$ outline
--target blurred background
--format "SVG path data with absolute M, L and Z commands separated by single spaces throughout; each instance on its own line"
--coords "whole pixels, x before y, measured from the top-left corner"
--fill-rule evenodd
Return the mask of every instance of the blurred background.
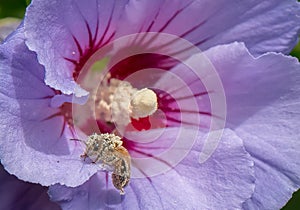
M 30 2 L 30 0 L 0 0 L 0 42 L 8 35 L 11 30 L 17 26 L 23 17 L 25 12 L 26 7 Z M 300 209 L 300 189 L 298 192 L 294 193 L 293 197 L 282 210 L 295 210 Z M 297 57 L 300 62 L 300 43 L 299 41 L 296 47 L 295 45 L 295 47 L 291 53 L 292 56 Z

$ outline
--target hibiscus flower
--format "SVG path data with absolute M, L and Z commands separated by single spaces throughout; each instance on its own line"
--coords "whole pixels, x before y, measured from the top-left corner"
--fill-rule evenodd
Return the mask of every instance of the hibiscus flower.
M 274 209 L 282 207 L 299 187 L 300 181 L 299 152 L 299 135 L 297 131 L 299 84 L 299 64 L 297 60 L 284 54 L 289 52 L 295 44 L 299 27 L 299 5 L 294 1 L 252 1 L 246 2 L 184 1 L 92 1 L 88 2 L 71 0 L 51 2 L 36 0 L 28 7 L 23 25 L 0 46 L 1 64 L 1 130 L 0 157 L 5 170 L 23 180 L 49 187 L 49 198 L 65 209 L 90 209 L 113 208 L 144 209 Z M 118 188 L 116 184 L 118 169 L 130 172 L 125 184 Z M 108 142 L 113 142 L 114 150 L 109 150 Z M 94 139 L 98 137 L 102 140 L 95 144 Z M 106 133 L 114 137 L 105 138 Z

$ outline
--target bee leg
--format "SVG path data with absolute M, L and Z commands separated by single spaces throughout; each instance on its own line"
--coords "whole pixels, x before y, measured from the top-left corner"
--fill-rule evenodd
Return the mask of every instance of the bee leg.
M 94 164 L 98 163 L 101 159 L 101 157 L 99 156 L 95 157 L 97 158 L 92 159 L 92 163 Z
M 80 154 L 80 158 L 83 158 L 84 162 L 87 157 L 87 154 L 85 153 L 81 155 Z
M 120 191 L 120 195 L 125 195 L 125 192 L 123 188 L 121 188 Z

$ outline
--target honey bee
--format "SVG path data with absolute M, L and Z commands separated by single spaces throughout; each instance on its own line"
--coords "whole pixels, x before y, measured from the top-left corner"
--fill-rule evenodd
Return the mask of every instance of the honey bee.
M 89 135 L 87 141 L 84 142 L 86 146 L 85 152 L 81 156 L 84 160 L 88 157 L 95 163 L 100 163 L 106 166 L 111 167 L 113 172 L 111 178 L 112 176 L 112 181 L 115 188 L 119 190 L 121 195 L 125 194 L 124 189 L 128 184 L 130 179 L 130 172 L 131 158 L 126 148 L 122 146 L 123 142 L 120 137 L 113 134 L 107 134 L 109 133 L 101 134 L 95 134 Z

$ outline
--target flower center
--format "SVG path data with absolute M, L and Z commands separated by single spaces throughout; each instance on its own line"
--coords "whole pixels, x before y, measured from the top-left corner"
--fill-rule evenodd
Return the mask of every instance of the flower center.
M 92 97 L 95 103 L 95 113 L 96 119 L 104 120 L 109 123 L 113 123 L 120 129 L 124 131 L 125 127 L 129 124 L 134 120 L 138 120 L 152 115 L 156 112 L 157 108 L 157 97 L 154 91 L 147 88 L 139 89 L 133 87 L 129 82 L 120 80 L 113 78 L 110 79 L 106 78 L 100 85 L 97 92 L 94 93 Z

